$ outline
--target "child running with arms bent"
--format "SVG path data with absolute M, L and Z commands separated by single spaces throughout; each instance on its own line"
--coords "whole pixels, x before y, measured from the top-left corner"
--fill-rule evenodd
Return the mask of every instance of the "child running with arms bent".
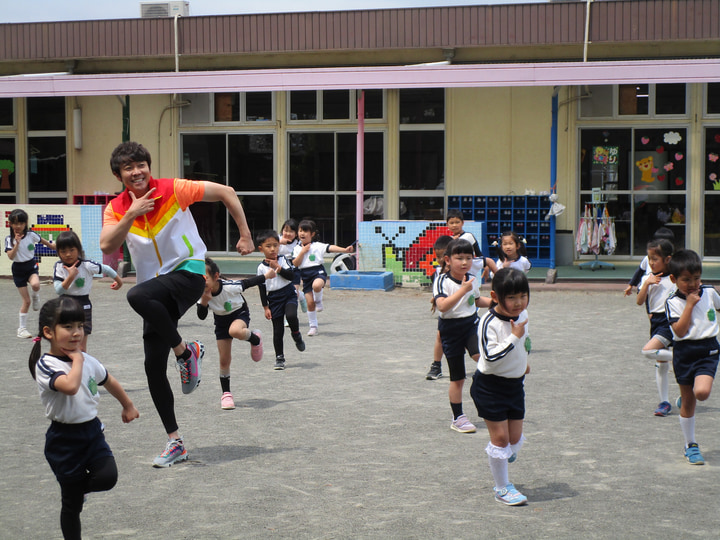
M 315 336 L 318 332 L 317 312 L 323 311 L 322 293 L 327 278 L 327 274 L 323 265 L 325 253 L 353 253 L 353 245 L 344 248 L 334 245 L 314 241 L 318 228 L 313 220 L 302 220 L 299 224 L 299 236 L 300 244 L 294 247 L 292 264 L 300 270 L 304 294 L 307 302 L 309 326 L 308 336 Z
M 55 249 L 54 244 L 44 239 L 33 231 L 28 229 L 28 215 L 23 209 L 16 209 L 11 211 L 8 219 L 11 234 L 5 239 L 5 251 L 12 263 L 11 270 L 14 283 L 17 288 L 22 300 L 19 316 L 19 326 L 17 332 L 17 338 L 31 338 L 32 334 L 27 329 L 27 319 L 31 301 L 34 312 L 38 310 L 40 306 L 39 290 L 40 286 L 38 265 L 35 259 L 35 244 L 39 242 L 51 249 Z M 30 284 L 31 292 L 27 291 Z
M 285 370 L 284 342 L 284 326 L 283 321 L 287 320 L 294 341 L 297 349 L 302 352 L 306 347 L 299 329 L 299 323 L 297 314 L 298 298 L 293 281 L 296 274 L 292 266 L 285 256 L 278 254 L 280 244 L 279 237 L 275 231 L 266 231 L 258 236 L 256 240 L 259 250 L 264 254 L 264 259 L 258 266 L 257 275 L 265 274 L 270 268 L 277 274 L 274 278 L 266 280 L 264 284 L 259 285 L 261 302 L 264 308 L 266 318 L 272 322 L 273 328 L 273 342 L 276 358 L 274 370 Z
M 275 277 L 275 271 L 270 269 L 263 275 L 237 281 L 228 280 L 221 276 L 219 268 L 211 258 L 206 257 L 206 288 L 197 305 L 197 315 L 202 321 L 206 318 L 209 310 L 213 311 L 220 367 L 219 368 L 222 393 L 221 400 L 221 409 L 230 410 L 235 408 L 234 399 L 230 390 L 230 366 L 232 358 L 232 338 L 249 342 L 251 359 L 256 362 L 262 360 L 263 348 L 261 332 L 257 330 L 249 331 L 250 315 L 249 310 L 242 293 L 250 287 L 263 284 L 266 280 Z
M 62 502 L 60 520 L 64 539 L 81 539 L 81 524 L 80 517 L 86 493 L 111 490 L 117 482 L 118 474 L 116 463 L 103 434 L 104 428 L 97 416 L 99 397 L 98 386 L 103 386 L 122 406 L 122 421 L 127 423 L 139 417 L 138 411 L 120 384 L 101 363 L 81 350 L 85 314 L 82 306 L 72 297 L 62 296 L 44 303 L 39 313 L 39 332 L 29 358 L 29 369 L 38 386 L 41 400 L 46 410 L 46 416 L 52 421 L 46 433 L 45 456 L 60 485 Z M 44 337 L 50 342 L 50 351 L 41 356 L 41 341 Z
M 469 421 L 463 411 L 462 394 L 466 374 L 464 354 L 466 350 L 476 362 L 479 356 L 477 326 L 478 322 L 477 307 L 487 307 L 490 303 L 489 299 L 480 297 L 479 279 L 469 273 L 473 260 L 473 246 L 465 240 L 454 240 L 447 245 L 444 257 L 446 272 L 440 275 L 433 284 L 433 294 L 434 304 L 439 312 L 438 328 L 443 350 L 448 364 L 450 376 L 449 399 L 453 417 L 450 428 L 463 434 L 476 432 L 476 427 Z
M 655 361 L 656 384 L 659 394 L 660 402 L 654 413 L 656 416 L 666 417 L 671 411 L 671 405 L 669 401 L 669 369 L 672 358 L 672 352 L 669 348 L 673 342 L 671 329 L 666 316 L 665 302 L 675 289 L 674 285 L 668 273 L 668 266 L 674 246 L 667 240 L 651 240 L 647 246 L 647 254 L 649 273 L 644 275 L 638 290 L 637 301 L 638 306 L 645 304 L 647 312 L 650 317 L 650 339 L 641 351 L 643 355 Z
M 666 301 L 667 319 L 672 330 L 674 340 L 673 353 L 673 367 L 677 383 L 681 387 L 680 424 L 685 440 L 685 457 L 691 465 L 703 465 L 705 462 L 695 438 L 695 410 L 697 401 L 704 401 L 709 398 L 717 369 L 719 356 L 717 311 L 720 307 L 720 296 L 712 286 L 701 284 L 702 262 L 697 253 L 691 250 L 679 250 L 670 258 L 669 269 L 670 276 L 677 289 Z
M 495 499 L 504 504 L 513 506 L 526 504 L 528 499 L 509 482 L 508 463 L 514 462 L 524 441 L 523 424 L 525 413 L 524 377 L 529 371 L 527 359 L 530 348 L 527 325 L 528 319 L 527 308 L 529 301 L 529 285 L 525 274 L 517 269 L 503 268 L 494 275 L 491 286 L 493 306 L 481 319 L 479 326 L 480 356 L 477 370 L 474 374 L 470 392 L 480 416 L 484 419 L 490 438 L 486 451 L 495 485 L 494 490 Z

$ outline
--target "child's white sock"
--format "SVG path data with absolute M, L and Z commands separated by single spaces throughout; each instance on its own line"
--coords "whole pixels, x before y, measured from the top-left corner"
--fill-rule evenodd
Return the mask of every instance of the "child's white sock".
M 307 312 L 309 324 L 310 327 L 318 327 L 317 319 L 317 315 L 316 311 L 309 311 Z
M 512 455 L 512 451 L 509 445 L 503 448 L 496 446 L 489 442 L 486 448 L 486 452 L 488 455 L 490 468 L 492 473 L 496 489 L 502 489 L 509 483 L 508 472 L 508 458 Z
M 514 444 L 511 444 L 510 446 L 512 453 L 516 454 L 519 452 L 523 445 L 526 439 L 525 440 L 524 434 L 521 434 L 521 436 L 518 442 Z
M 656 381 L 661 403 L 662 402 L 669 402 L 669 362 L 658 362 L 655 364 L 656 370 Z
M 685 418 L 681 416 L 679 418 L 681 427 L 685 440 L 685 448 L 691 443 L 696 442 L 695 437 L 695 416 L 689 418 Z
M 322 289 L 318 292 L 313 291 L 313 297 L 315 302 L 318 303 L 322 303 L 323 295 L 323 289 Z
M 28 314 L 26 313 L 19 313 L 19 328 L 26 328 L 27 326 L 27 322 Z

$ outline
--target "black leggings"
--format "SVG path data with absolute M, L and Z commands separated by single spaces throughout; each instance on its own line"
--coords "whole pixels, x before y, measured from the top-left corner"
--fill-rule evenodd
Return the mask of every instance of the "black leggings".
M 284 354 L 284 346 L 283 342 L 284 336 L 284 322 L 283 317 L 277 317 L 272 319 L 273 331 L 273 344 L 276 356 L 276 357 Z M 299 331 L 299 322 L 297 314 L 297 304 L 289 303 L 285 307 L 285 314 L 284 318 L 287 319 L 291 332 L 296 333 Z
M 83 508 L 85 494 L 93 492 L 106 491 L 114 487 L 118 478 L 118 472 L 115 460 L 111 455 L 96 460 L 91 463 L 84 477 L 59 481 L 61 488 L 62 505 L 60 519 L 64 540 L 79 540 L 81 536 L 81 527 L 80 514 Z
M 176 271 L 148 280 L 137 285 L 128 292 L 127 297 L 131 306 L 143 319 L 143 337 L 145 357 L 145 370 L 152 399 L 167 434 L 178 430 L 174 407 L 174 397 L 167 375 L 168 356 L 171 349 L 183 341 L 177 329 L 179 319 L 200 297 L 204 291 L 205 281 L 204 276 L 185 271 Z

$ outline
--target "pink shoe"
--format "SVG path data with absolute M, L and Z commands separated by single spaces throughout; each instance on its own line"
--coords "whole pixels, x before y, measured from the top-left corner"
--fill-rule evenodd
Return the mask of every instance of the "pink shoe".
M 307 334 L 309 336 L 314 336 L 318 334 L 318 328 L 314 326 L 311 326 Z
M 221 399 L 221 409 L 226 410 L 230 410 L 235 409 L 235 405 L 233 395 L 229 392 L 223 392 Z
M 263 345 L 261 332 L 258 330 L 253 330 L 252 333 L 256 334 L 260 341 L 257 345 L 251 345 L 251 357 L 254 362 L 257 362 L 261 360 L 263 355 Z

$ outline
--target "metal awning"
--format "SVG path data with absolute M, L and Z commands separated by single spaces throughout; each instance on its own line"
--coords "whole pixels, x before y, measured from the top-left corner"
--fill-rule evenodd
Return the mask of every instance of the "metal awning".
M 449 88 L 472 87 L 552 86 L 648 83 L 695 83 L 720 82 L 720 59 L 688 59 L 677 60 L 612 61 L 457 65 L 444 63 L 400 66 L 312 68 L 102 74 L 37 74 L 0 77 L 0 97 L 94 96 L 253 91 L 275 91 L 329 89 Z

